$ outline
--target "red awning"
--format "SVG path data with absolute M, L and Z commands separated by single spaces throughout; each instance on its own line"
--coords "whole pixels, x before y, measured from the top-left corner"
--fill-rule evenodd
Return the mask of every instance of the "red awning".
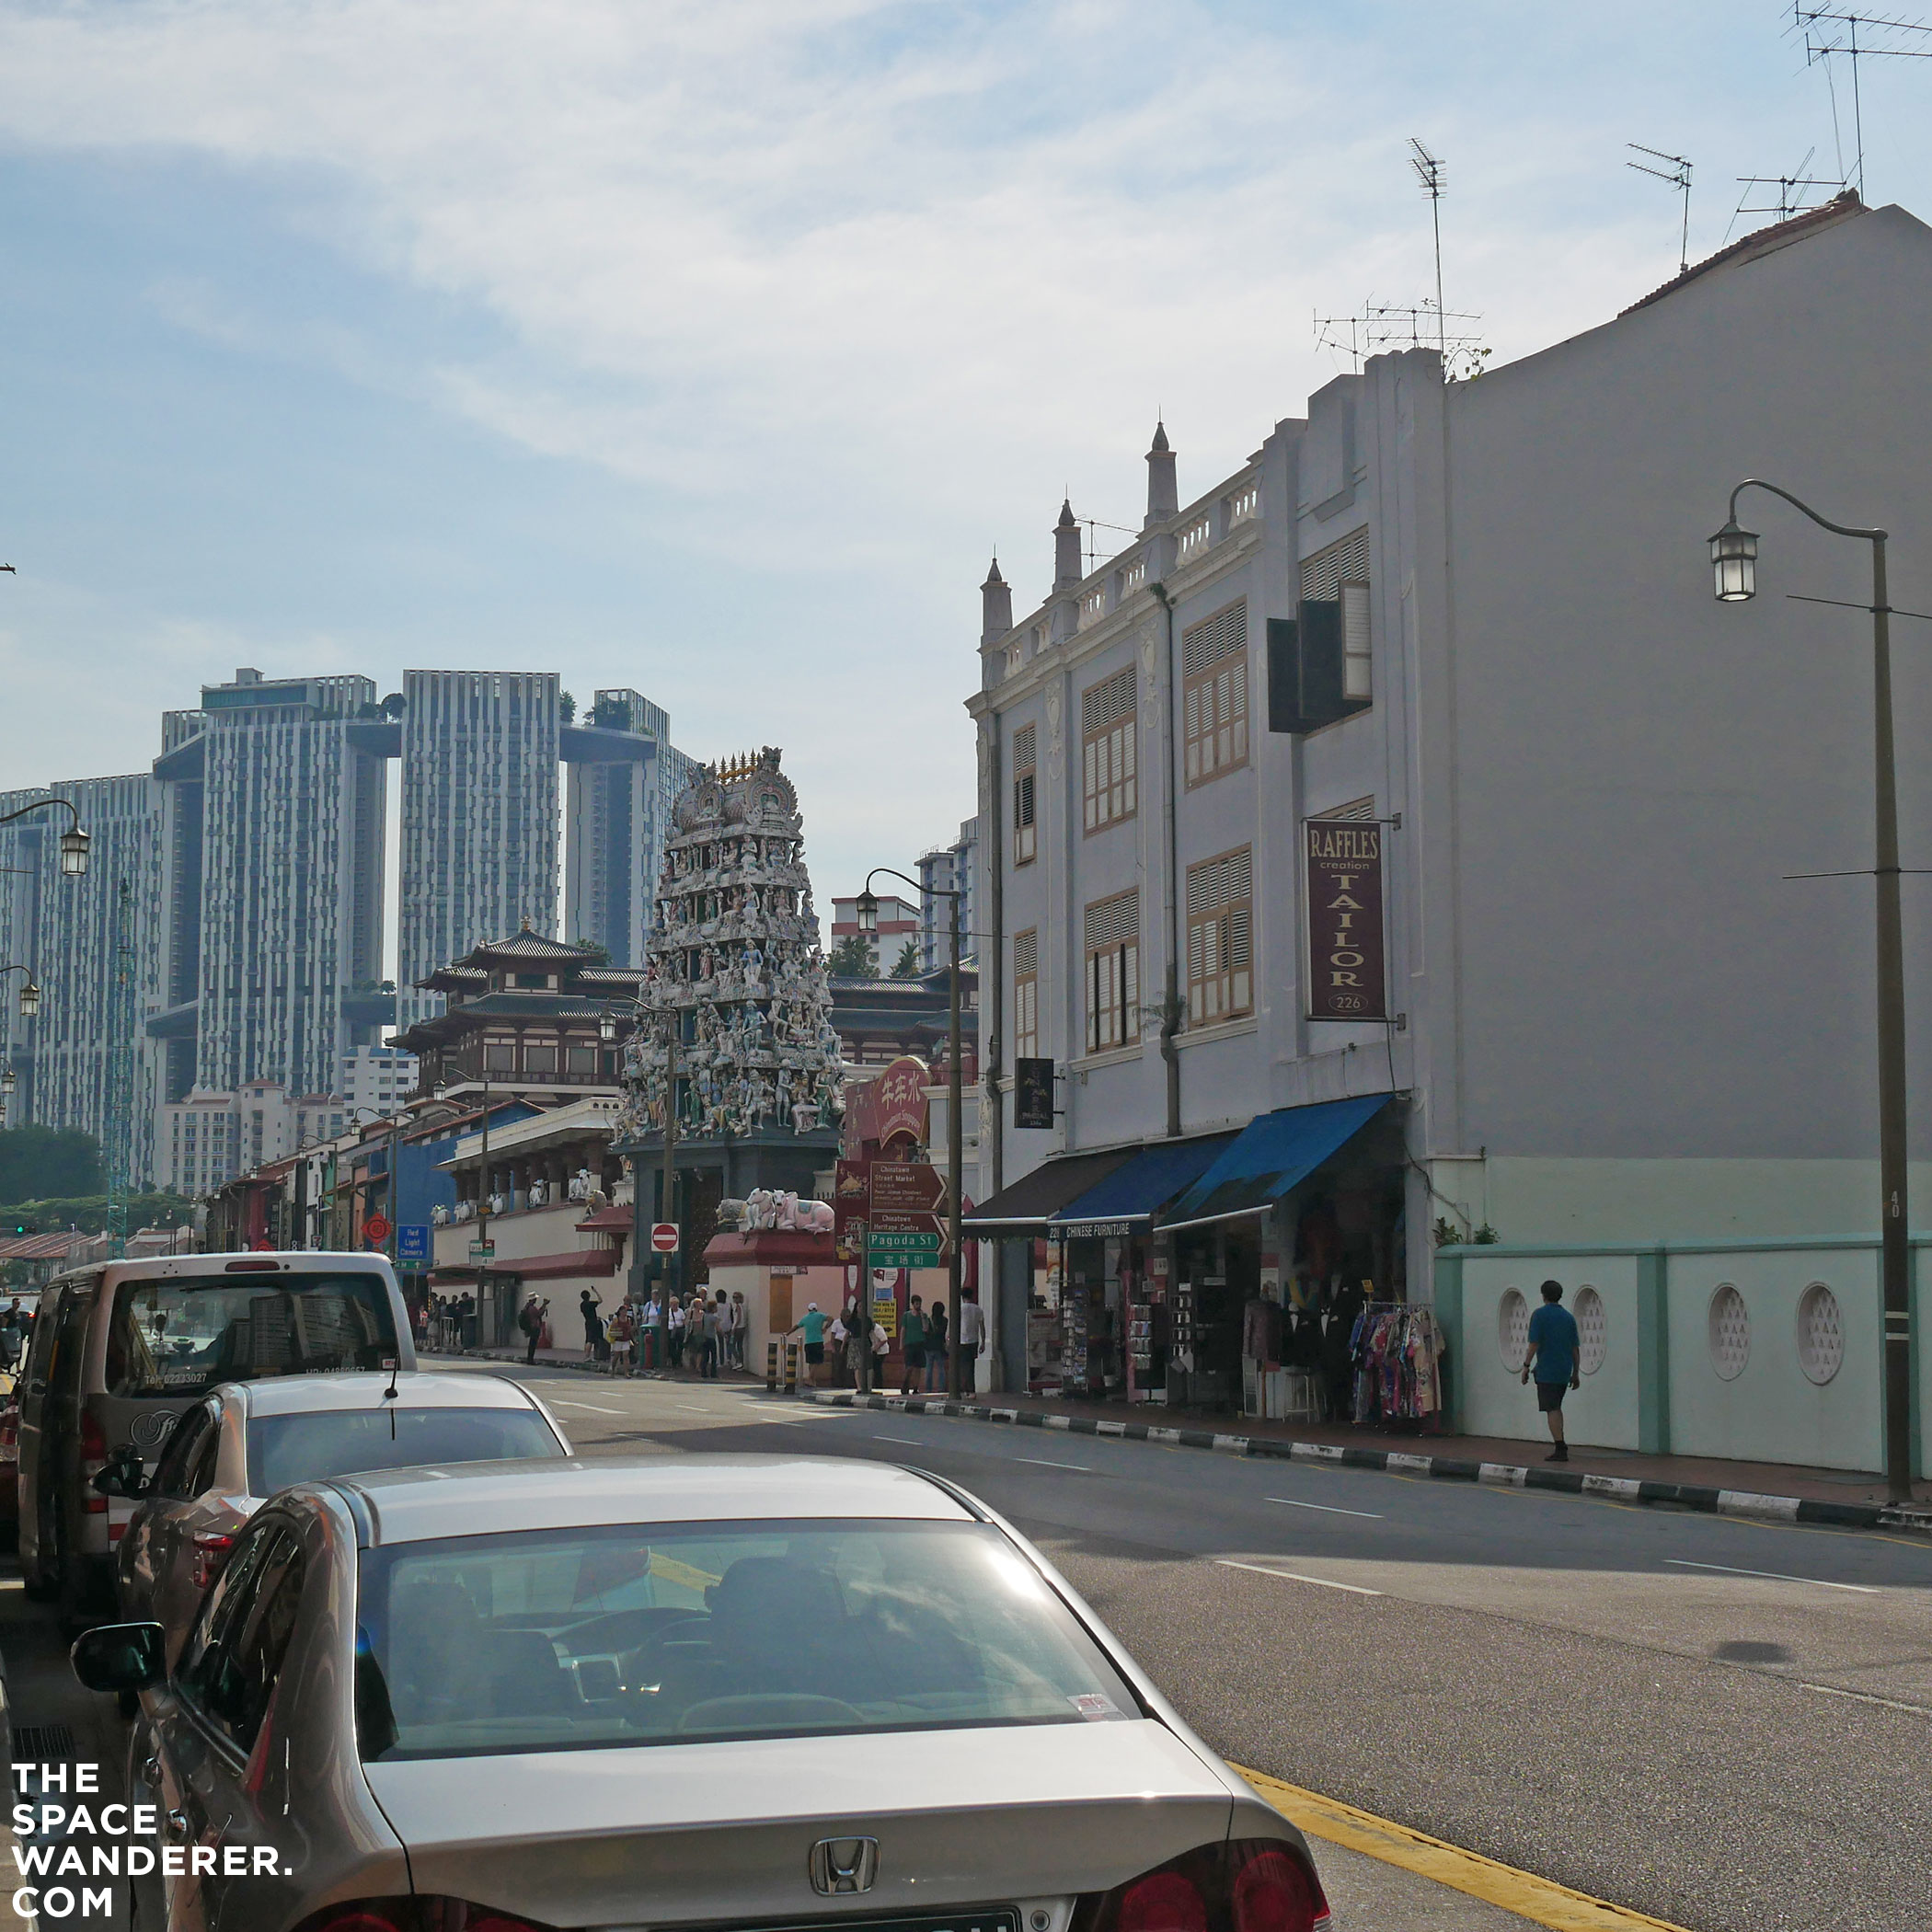
M 634 1226 L 634 1210 L 629 1204 L 617 1204 L 600 1209 L 576 1224 L 580 1230 L 604 1232 L 630 1232 Z

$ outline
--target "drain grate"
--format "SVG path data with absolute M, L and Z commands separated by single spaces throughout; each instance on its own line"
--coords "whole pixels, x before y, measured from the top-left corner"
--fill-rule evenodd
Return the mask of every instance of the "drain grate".
M 75 1755 L 75 1741 L 72 1728 L 63 1723 L 15 1726 L 10 1729 L 11 1755 L 15 1763 L 54 1763 L 71 1761 Z

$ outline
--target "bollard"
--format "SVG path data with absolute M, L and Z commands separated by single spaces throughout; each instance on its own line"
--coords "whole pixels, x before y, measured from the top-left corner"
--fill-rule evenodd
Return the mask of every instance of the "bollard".
M 786 1345 L 785 1357 L 785 1388 L 787 1393 L 796 1393 L 799 1384 L 800 1351 L 799 1344 L 788 1340 Z
M 765 1383 L 768 1393 L 776 1393 L 778 1388 L 778 1361 L 779 1342 L 773 1340 L 768 1342 Z

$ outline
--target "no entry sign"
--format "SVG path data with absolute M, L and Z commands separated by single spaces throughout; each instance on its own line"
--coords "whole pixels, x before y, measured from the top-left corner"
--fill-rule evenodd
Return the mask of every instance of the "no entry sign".
M 650 1238 L 652 1249 L 657 1252 L 665 1254 L 675 1253 L 679 1245 L 679 1232 L 677 1225 L 673 1223 L 657 1223 L 652 1225 Z

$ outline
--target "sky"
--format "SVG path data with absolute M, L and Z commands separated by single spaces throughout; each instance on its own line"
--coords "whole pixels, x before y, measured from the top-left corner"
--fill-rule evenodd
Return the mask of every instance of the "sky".
M 597 686 L 633 685 L 671 711 L 674 742 L 703 760 L 775 743 L 799 785 L 819 903 L 951 836 L 973 807 L 979 585 L 995 547 L 1023 612 L 1046 593 L 1062 491 L 1083 517 L 1137 527 L 1156 411 L 1178 450 L 1182 502 L 1209 489 L 1345 364 L 1318 344 L 1313 320 L 1433 292 L 1429 207 L 1408 162 L 1412 136 L 1444 159 L 1443 289 L 1501 363 L 1604 321 L 1676 270 L 1680 207 L 1671 189 L 1629 168 L 1632 141 L 1693 160 L 1692 259 L 1754 226 L 1734 178 L 1854 167 L 1849 71 L 1830 85 L 1775 0 L 1622 5 L 1156 0 L 0 0 L 0 664 L 10 722 L 0 788 L 143 768 L 158 750 L 159 717 L 247 663 L 273 675 L 360 671 L 392 691 L 406 666 L 555 670 L 585 706 Z M 1861 64 L 1867 198 L 1932 214 L 1932 61 Z

